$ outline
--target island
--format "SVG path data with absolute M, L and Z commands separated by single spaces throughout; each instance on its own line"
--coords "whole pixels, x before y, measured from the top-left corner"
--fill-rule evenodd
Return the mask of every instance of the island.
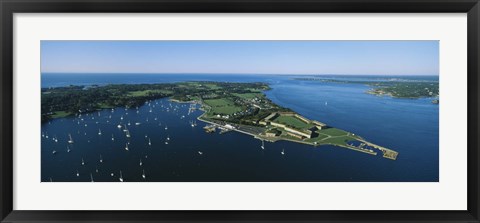
M 381 96 L 388 96 L 396 98 L 418 99 L 419 98 L 434 98 L 431 103 L 438 104 L 439 102 L 439 82 L 434 80 L 430 80 L 410 78 L 385 78 L 381 77 L 375 78 L 368 78 L 371 80 L 351 80 L 346 78 L 342 79 L 336 78 L 314 77 L 299 77 L 294 80 L 311 81 L 351 84 L 361 84 L 369 86 L 371 88 L 365 93 Z
M 116 84 L 100 86 L 96 85 L 88 86 L 72 86 L 41 89 L 41 110 L 42 123 L 53 119 L 110 108 L 123 107 L 130 108 L 140 106 L 149 101 L 167 97 L 171 100 L 180 103 L 186 103 L 199 104 L 203 114 L 197 119 L 209 124 L 203 128 L 208 132 L 215 132 L 217 128 L 222 132 L 235 131 L 250 135 L 260 140 L 274 142 L 280 140 L 285 140 L 314 146 L 329 145 L 350 149 L 372 155 L 380 154 L 387 159 L 396 160 L 398 152 L 369 142 L 360 136 L 328 125 L 316 120 L 311 120 L 287 108 L 277 105 L 267 98 L 264 92 L 270 89 L 269 85 L 264 83 L 242 83 L 194 81 L 190 82 L 151 84 Z

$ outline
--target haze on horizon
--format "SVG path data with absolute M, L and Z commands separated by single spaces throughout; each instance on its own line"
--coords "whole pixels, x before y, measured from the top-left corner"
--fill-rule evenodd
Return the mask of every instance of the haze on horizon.
M 41 41 L 41 73 L 183 73 L 194 74 L 198 73 L 221 74 L 296 74 L 306 75 L 316 74 L 377 75 L 439 75 L 439 41 L 433 41 L 51 41 Z

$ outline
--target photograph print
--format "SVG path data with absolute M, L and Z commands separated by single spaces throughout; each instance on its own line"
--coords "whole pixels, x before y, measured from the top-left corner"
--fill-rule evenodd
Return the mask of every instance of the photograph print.
M 143 182 L 439 182 L 439 41 L 427 41 L 220 41 L 77 41 L 43 40 L 41 44 L 41 149 L 41 182 L 110 182 L 114 183 Z

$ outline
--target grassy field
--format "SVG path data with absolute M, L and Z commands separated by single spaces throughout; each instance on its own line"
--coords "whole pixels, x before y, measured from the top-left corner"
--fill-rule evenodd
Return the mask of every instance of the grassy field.
M 324 140 L 320 143 L 327 143 L 337 145 L 345 144 L 349 141 L 355 140 L 355 138 L 348 136 L 340 136 L 342 137 L 329 138 L 325 140 Z
M 348 132 L 335 128 L 330 128 L 318 131 L 319 135 L 316 137 L 309 139 L 305 140 L 308 142 L 316 142 L 319 144 L 326 144 L 343 145 L 347 143 L 349 141 L 356 140 L 358 137 L 348 133 Z
M 101 109 L 105 109 L 114 108 L 114 106 L 111 106 L 104 103 L 99 103 L 98 105 Z
M 230 115 L 236 112 L 242 111 L 243 109 L 242 107 L 236 106 L 233 102 L 228 99 L 223 98 L 221 99 L 208 99 L 203 101 L 212 108 L 210 112 L 213 113 L 221 114 Z
M 259 93 L 245 93 L 241 94 L 235 93 L 232 95 L 234 95 L 241 98 L 245 99 L 249 100 L 247 99 L 252 99 L 256 97 L 260 98 L 261 94 Z
M 70 115 L 71 115 L 71 113 L 63 111 L 55 111 L 53 115 L 50 117 L 55 118 L 61 118 L 66 117 Z
M 207 99 L 203 101 L 208 105 L 212 107 L 229 106 L 233 106 L 234 104 L 233 102 L 225 98 L 220 98 L 222 99 Z
M 224 114 L 229 115 L 233 114 L 242 110 L 240 107 L 231 106 L 227 106 L 225 107 L 215 107 L 213 110 L 213 112 L 220 114 Z
M 304 141 L 311 142 L 318 142 L 328 137 L 327 135 L 318 135 L 318 136 L 313 138 L 307 139 Z
M 272 121 L 288 125 L 298 129 L 307 129 L 313 126 L 293 116 L 288 116 L 280 115 Z
M 335 128 L 329 128 L 325 129 L 322 130 L 318 131 L 316 131 L 320 134 L 325 134 L 331 136 L 340 136 L 347 135 L 348 133 L 348 132 Z

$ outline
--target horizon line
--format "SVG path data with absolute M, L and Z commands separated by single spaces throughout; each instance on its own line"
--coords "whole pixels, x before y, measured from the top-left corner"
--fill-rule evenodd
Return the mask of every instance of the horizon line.
M 314 75 L 323 76 L 329 75 L 352 76 L 439 76 L 439 74 L 286 74 L 264 73 L 180 73 L 176 72 L 168 73 L 162 72 L 164 73 L 144 72 L 137 73 L 133 72 L 41 72 L 41 74 L 85 74 L 89 75 L 96 74 L 118 74 L 122 75 L 133 74 L 138 74 L 161 75 L 171 74 L 176 75 L 275 75 L 279 76 L 282 75 L 299 76 L 303 75 L 304 76 L 316 76 Z

